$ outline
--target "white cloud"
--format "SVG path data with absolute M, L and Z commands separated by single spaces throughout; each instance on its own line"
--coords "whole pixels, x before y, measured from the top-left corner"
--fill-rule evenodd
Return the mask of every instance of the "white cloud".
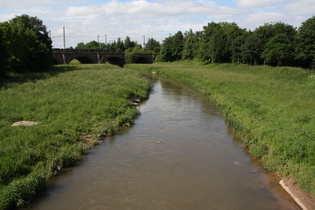
M 315 4 L 314 0 L 297 0 L 297 1 L 290 3 L 289 3 L 283 7 L 283 10 L 289 14 L 293 16 L 294 15 L 306 16 L 310 16 L 315 15 Z
M 245 28 L 253 30 L 257 27 L 264 25 L 265 23 L 278 22 L 283 22 L 284 19 L 286 19 L 286 17 L 284 14 L 272 12 L 260 12 L 256 13 L 253 13 L 246 16 L 239 21 L 240 22 L 240 26 Z
M 0 14 L 0 22 L 4 22 L 9 20 L 15 17 L 17 15 L 15 14 L 11 14 L 13 13 L 9 14 Z
M 180 0 L 162 1 L 155 2 L 144 0 L 135 0 L 122 2 L 114 0 L 102 5 L 97 6 L 73 6 L 65 9 L 66 20 L 73 22 L 66 25 L 69 37 L 69 42 L 75 43 L 96 40 L 97 34 L 100 34 L 100 40 L 105 40 L 104 35 L 107 34 L 108 40 L 116 41 L 119 36 L 122 40 L 127 36 L 141 44 L 143 36 L 152 37 L 159 41 L 161 41 L 170 34 L 174 34 L 179 30 L 183 32 L 190 29 L 197 30 L 202 30 L 202 26 L 212 21 L 225 21 L 226 18 L 232 18 L 242 13 L 242 9 L 237 9 L 226 7 L 218 6 L 208 1 L 184 1 Z M 88 37 L 89 33 L 94 35 Z M 69 44 L 75 47 L 76 44 Z
M 42 6 L 53 5 L 76 4 L 77 4 L 87 1 L 85 0 L 42 0 L 38 1 L 30 0 L 0 0 L 0 4 L 2 8 L 16 9 L 27 8 Z
M 253 30 L 257 27 L 267 23 L 280 21 L 297 26 L 302 22 L 314 15 L 315 7 L 314 0 L 205 0 L 42 0 L 38 1 L 30 0 L 0 0 L 0 22 L 9 20 L 17 15 L 26 14 L 32 16 L 36 16 L 43 21 L 43 22 L 52 33 L 54 47 L 63 47 L 63 42 L 62 37 L 63 27 L 66 27 L 66 35 L 67 47 L 71 46 L 75 47 L 78 42 L 88 42 L 94 40 L 99 36 L 102 43 L 105 39 L 105 33 L 108 40 L 114 41 L 119 37 L 123 40 L 127 35 L 133 40 L 139 43 L 143 43 L 143 36 L 152 37 L 160 41 L 164 40 L 170 33 L 173 34 L 180 30 L 184 32 L 190 29 L 195 31 L 199 31 L 209 22 L 218 22 L 222 21 L 235 22 L 241 27 Z
M 69 7 L 66 12 L 65 15 L 68 16 L 82 16 L 94 14 L 99 12 L 102 10 L 98 7 L 94 6 L 82 6 L 80 7 Z
M 251 8 L 260 9 L 266 7 L 273 6 L 279 3 L 285 2 L 285 0 L 237 0 L 236 4 L 238 7 L 245 8 Z
M 120 2 L 112 1 L 102 6 L 103 11 L 105 16 L 128 16 L 132 15 L 132 18 L 140 17 L 162 18 L 166 16 L 172 17 L 173 16 L 193 15 L 193 14 L 202 16 L 205 15 L 209 17 L 220 18 L 232 17 L 234 15 L 240 14 L 242 11 L 238 9 L 217 6 L 210 4 L 200 2 L 190 1 L 165 1 L 158 3 L 150 2 L 143 0 L 133 0 L 135 1 Z M 66 14 L 70 16 L 84 15 L 92 12 L 97 13 L 101 11 L 97 8 L 82 6 L 84 7 L 71 7 L 67 10 Z

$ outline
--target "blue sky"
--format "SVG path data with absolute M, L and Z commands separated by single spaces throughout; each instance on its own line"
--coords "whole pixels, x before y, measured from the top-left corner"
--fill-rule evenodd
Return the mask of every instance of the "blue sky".
M 315 0 L 215 0 L 211 1 L 207 0 L 96 0 L 42 0 L 38 1 L 32 0 L 0 0 L 0 21 L 3 22 L 11 19 L 17 15 L 26 14 L 32 16 L 36 16 L 41 19 L 51 33 L 54 48 L 63 48 L 63 27 L 66 27 L 66 47 L 75 47 L 77 43 L 82 42 L 86 43 L 93 40 L 103 42 L 105 42 L 105 34 L 107 38 L 107 42 L 111 42 L 120 38 L 123 40 L 128 36 L 133 40 L 142 45 L 144 36 L 146 40 L 151 37 L 159 41 L 163 40 L 170 34 L 174 34 L 178 31 L 184 32 L 190 30 L 199 31 L 209 22 L 235 22 L 242 28 L 253 30 L 265 23 L 276 22 L 280 21 L 294 26 L 299 27 L 302 22 L 315 15 Z

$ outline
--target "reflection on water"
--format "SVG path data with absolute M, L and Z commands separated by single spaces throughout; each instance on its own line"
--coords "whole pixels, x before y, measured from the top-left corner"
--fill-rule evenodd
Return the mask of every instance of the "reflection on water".
M 208 102 L 206 97 L 184 86 L 170 82 L 157 80 L 154 85 L 154 89 L 149 100 L 141 104 L 140 109 L 141 114 L 131 129 L 124 129 L 114 137 L 106 138 L 104 143 L 87 155 L 77 166 L 57 177 L 53 184 L 44 195 L 31 206 L 32 209 L 153 209 L 273 209 L 299 209 L 282 190 L 274 177 L 267 174 L 258 163 L 250 158 L 244 151 L 240 143 L 234 140 L 230 131 L 226 126 L 222 117 L 214 105 Z

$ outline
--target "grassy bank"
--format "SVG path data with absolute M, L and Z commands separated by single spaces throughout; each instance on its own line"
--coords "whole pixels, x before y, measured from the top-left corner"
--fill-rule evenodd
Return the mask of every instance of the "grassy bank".
M 24 206 L 46 185 L 49 178 L 57 173 L 60 168 L 73 165 L 98 139 L 98 134 L 113 134 L 120 126 L 130 126 L 138 112 L 136 108 L 126 99 L 131 95 L 142 99 L 147 97 L 150 83 L 137 74 L 111 65 L 81 65 L 69 66 L 55 66 L 50 72 L 19 75 L 12 75 L 6 78 L 1 78 L 0 85 L 0 96 L 1 100 L 0 107 L 0 209 Z M 41 122 L 34 126 L 23 126 L 11 127 L 12 122 L 24 120 Z
M 275 68 L 266 66 L 255 66 L 228 64 L 220 64 L 204 65 L 192 62 L 177 62 L 173 63 L 156 63 L 152 65 L 141 65 L 131 64 L 126 66 L 126 68 L 133 69 L 150 73 L 155 72 L 160 75 L 183 82 L 200 91 L 208 95 L 218 106 L 237 136 L 242 139 L 244 146 L 248 148 L 251 155 L 264 160 L 264 166 L 273 171 L 277 171 L 280 175 L 293 177 L 298 183 L 301 188 L 315 196 L 315 98 L 315 72 L 301 69 L 284 67 Z

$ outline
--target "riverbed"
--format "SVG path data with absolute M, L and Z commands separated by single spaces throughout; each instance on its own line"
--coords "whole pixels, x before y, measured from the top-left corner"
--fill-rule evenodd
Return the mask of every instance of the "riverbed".
M 131 128 L 121 130 L 114 136 L 105 138 L 103 142 L 82 159 L 75 167 L 64 171 L 53 180 L 47 191 L 31 205 L 31 209 L 153 209 L 173 209 L 243 209 L 299 209 L 297 206 L 278 184 L 279 178 L 274 174 L 263 169 L 260 162 L 251 158 L 243 148 L 241 142 L 234 138 L 232 131 L 227 126 L 224 119 L 214 104 L 210 103 L 208 98 L 192 89 L 176 82 L 151 78 L 154 86 L 149 99 L 138 106 L 141 113 Z

